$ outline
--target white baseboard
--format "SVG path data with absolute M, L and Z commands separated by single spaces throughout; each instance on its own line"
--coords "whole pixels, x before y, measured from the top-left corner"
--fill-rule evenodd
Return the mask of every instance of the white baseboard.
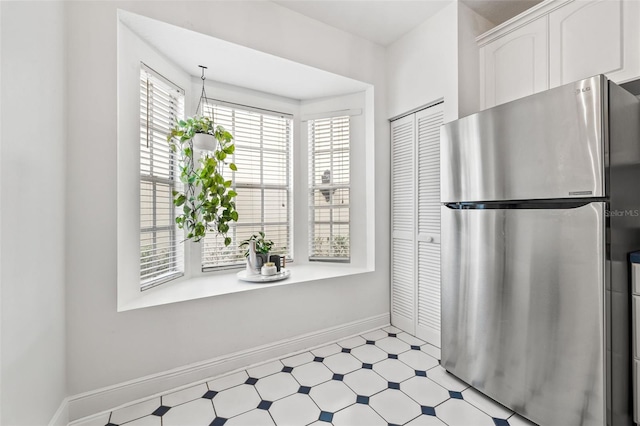
M 69 397 L 64 399 L 52 418 L 47 426 L 67 426 L 69 422 Z
M 269 344 L 241 351 L 136 379 L 76 395 L 68 397 L 63 410 L 66 414 L 65 420 L 71 421 L 98 414 L 135 401 L 151 397 L 185 385 L 206 381 L 216 376 L 247 368 L 252 365 L 276 359 L 345 338 L 388 325 L 390 321 L 389 312 L 380 315 L 279 341 Z M 55 416 L 50 426 L 58 426 L 58 423 L 53 423 Z

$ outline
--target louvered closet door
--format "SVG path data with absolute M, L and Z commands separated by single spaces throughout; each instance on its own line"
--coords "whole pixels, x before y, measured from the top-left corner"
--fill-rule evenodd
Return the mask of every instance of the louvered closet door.
M 416 307 L 417 313 L 416 336 L 440 348 L 440 127 L 443 123 L 443 103 L 415 113 L 416 140 L 417 200 L 417 303 Z
M 414 114 L 391 123 L 392 164 L 392 270 L 391 297 L 391 321 L 396 327 L 415 335 L 415 248 L 415 188 L 414 167 L 415 131 Z

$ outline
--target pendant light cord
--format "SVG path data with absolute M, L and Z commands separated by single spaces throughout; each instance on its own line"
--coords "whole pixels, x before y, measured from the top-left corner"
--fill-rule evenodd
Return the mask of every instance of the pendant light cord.
M 200 111 L 201 106 L 202 108 L 202 114 L 204 114 L 205 110 L 204 112 L 205 105 L 211 109 L 209 106 L 205 89 L 205 82 L 206 78 L 205 75 L 205 71 L 208 67 L 201 65 L 198 66 L 202 69 L 201 79 L 202 81 L 202 90 L 200 99 L 196 110 L 196 115 L 195 113 L 196 117 Z

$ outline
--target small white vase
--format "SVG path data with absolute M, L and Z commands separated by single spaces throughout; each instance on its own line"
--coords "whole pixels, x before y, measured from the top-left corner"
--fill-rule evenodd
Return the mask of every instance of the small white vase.
M 258 267 L 258 263 L 256 251 L 256 244 L 254 240 L 249 242 L 247 261 L 246 270 L 247 275 L 260 275 L 260 270 Z
M 196 133 L 193 138 L 193 144 L 194 148 L 203 151 L 215 151 L 217 144 L 216 138 L 212 135 L 205 133 Z

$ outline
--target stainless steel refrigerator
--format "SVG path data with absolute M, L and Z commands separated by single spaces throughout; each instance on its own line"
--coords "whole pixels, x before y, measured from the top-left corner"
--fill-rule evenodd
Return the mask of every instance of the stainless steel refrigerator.
M 492 398 L 542 426 L 631 425 L 630 304 L 627 253 L 640 249 L 640 100 L 600 75 L 476 113 L 441 127 L 441 182 L 442 365 L 446 370 Z

